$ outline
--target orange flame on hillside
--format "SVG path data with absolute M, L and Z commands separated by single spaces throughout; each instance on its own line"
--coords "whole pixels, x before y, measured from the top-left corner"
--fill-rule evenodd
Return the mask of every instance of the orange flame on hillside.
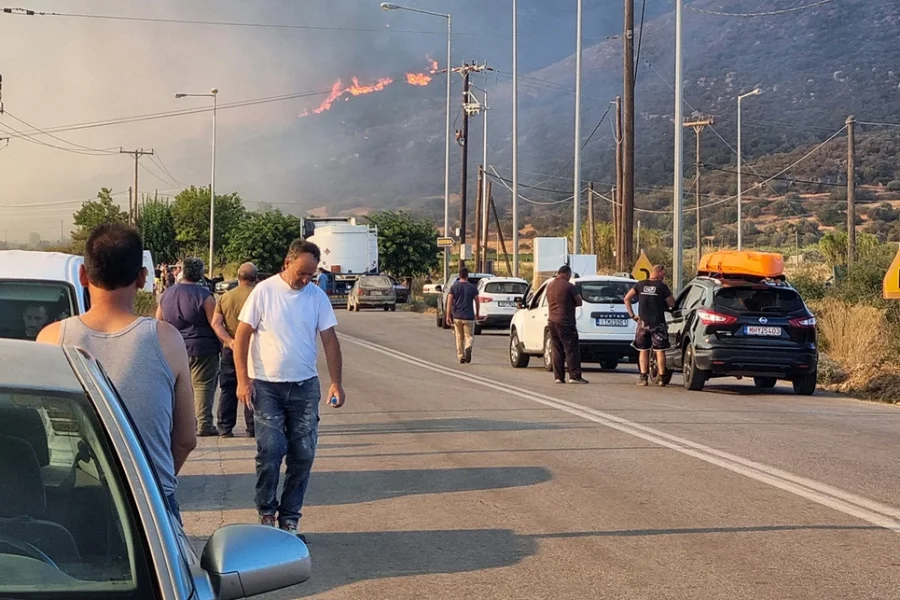
M 311 111 L 305 111 L 298 116 L 302 118 L 314 114 L 320 114 L 331 109 L 334 103 L 343 96 L 346 102 L 350 96 L 359 96 L 382 91 L 394 82 L 394 78 L 382 78 L 371 84 L 361 84 L 357 77 L 351 77 L 352 85 L 344 87 L 341 80 L 335 82 L 328 97 L 315 109 Z M 405 80 L 409 85 L 421 87 L 427 86 L 432 81 L 432 75 L 438 72 L 439 62 L 428 57 L 430 68 L 427 73 L 413 73 L 409 72 L 405 74 Z

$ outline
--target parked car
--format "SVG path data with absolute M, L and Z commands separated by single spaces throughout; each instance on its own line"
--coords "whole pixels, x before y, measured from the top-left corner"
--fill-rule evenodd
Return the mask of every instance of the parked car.
M 237 279 L 218 281 L 215 285 L 214 294 L 221 295 L 237 287 L 239 283 Z M 258 281 L 263 281 L 272 275 L 271 273 L 258 273 Z
M 401 304 L 409 302 L 410 294 L 410 289 L 402 284 L 397 279 L 392 276 L 388 275 L 388 277 L 391 281 L 395 290 L 396 300 L 397 304 Z
M 678 297 L 671 314 L 667 316 L 669 336 L 672 347 L 667 353 L 667 379 L 673 370 L 682 371 L 686 389 L 700 390 L 710 378 L 731 376 L 752 377 L 756 386 L 765 389 L 774 387 L 779 379 L 790 380 L 796 394 L 812 395 L 816 388 L 818 354 L 817 347 L 816 320 L 796 290 L 784 281 L 759 281 L 732 275 L 727 278 L 700 276 L 690 282 Z
M 246 524 L 225 525 L 214 532 L 198 558 L 181 526 L 170 511 L 139 434 L 115 390 L 97 362 L 80 349 L 0 339 L 0 467 L 0 574 L 0 597 L 47 598 L 94 597 L 123 598 L 221 599 L 247 597 L 302 583 L 309 578 L 311 569 L 308 549 L 300 538 L 277 528 Z
M 447 329 L 445 313 L 447 297 L 450 289 L 459 279 L 458 276 L 451 278 L 449 286 L 440 285 L 435 288 L 440 295 L 437 307 L 436 326 Z M 468 281 L 477 287 L 481 280 L 493 278 L 493 274 L 479 273 L 469 273 Z
M 508 329 L 517 308 L 517 299 L 522 300 L 528 289 L 528 284 L 524 279 L 512 277 L 494 277 L 480 280 L 477 287 L 479 292 L 478 299 L 480 306 L 480 318 L 476 321 L 474 334 L 479 335 L 483 329 Z
M 582 362 L 598 362 L 603 369 L 614 370 L 623 358 L 635 358 L 637 353 L 633 346 L 636 323 L 628 317 L 624 302 L 624 295 L 638 282 L 629 278 L 606 276 L 591 276 L 571 280 L 583 300 L 583 305 L 576 309 L 576 319 Z M 530 356 L 542 356 L 546 370 L 552 370 L 552 347 L 548 326 L 549 310 L 545 292 L 552 279 L 540 286 L 536 292 L 528 296 L 514 316 L 510 327 L 509 354 L 511 366 L 522 369 L 528 365 Z
M 428 296 L 440 296 L 442 287 L 443 285 L 441 281 L 436 283 L 425 283 L 423 286 L 423 295 L 427 297 Z
M 348 310 L 357 312 L 362 308 L 381 308 L 385 311 L 396 311 L 396 293 L 393 285 L 389 277 L 382 275 L 363 275 L 356 280 L 348 296 L 347 305 Z

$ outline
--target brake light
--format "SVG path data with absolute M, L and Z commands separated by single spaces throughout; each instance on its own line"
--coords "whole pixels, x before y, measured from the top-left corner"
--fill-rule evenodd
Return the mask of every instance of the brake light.
M 802 317 L 791 319 L 789 321 L 790 325 L 797 328 L 815 328 L 817 322 L 814 316 L 808 317 Z
M 737 317 L 719 313 L 705 309 L 697 309 L 697 316 L 703 325 L 729 325 L 737 322 Z
M 481 303 L 489 303 L 493 301 L 494 300 L 490 297 L 486 296 L 478 296 L 478 301 Z

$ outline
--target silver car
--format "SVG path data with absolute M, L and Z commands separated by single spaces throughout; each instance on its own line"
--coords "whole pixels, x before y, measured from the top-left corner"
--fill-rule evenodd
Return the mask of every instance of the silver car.
M 89 598 L 233 599 L 247 597 L 302 583 L 310 577 L 310 557 L 305 543 L 295 536 L 275 528 L 246 524 L 227 525 L 214 532 L 198 558 L 176 517 L 171 514 L 142 443 L 122 402 L 98 363 L 79 349 L 0 339 L 0 584 L 0 597 Z

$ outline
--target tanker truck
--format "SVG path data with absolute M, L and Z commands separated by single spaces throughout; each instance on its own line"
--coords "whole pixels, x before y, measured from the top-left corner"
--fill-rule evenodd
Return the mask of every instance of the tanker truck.
M 304 219 L 305 223 L 311 224 L 312 235 L 306 238 L 317 245 L 321 252 L 321 260 L 319 265 L 332 275 L 327 290 L 333 306 L 345 306 L 350 289 L 361 275 L 369 273 L 379 273 L 378 238 L 377 227 L 358 223 L 355 217 L 316 217 Z

